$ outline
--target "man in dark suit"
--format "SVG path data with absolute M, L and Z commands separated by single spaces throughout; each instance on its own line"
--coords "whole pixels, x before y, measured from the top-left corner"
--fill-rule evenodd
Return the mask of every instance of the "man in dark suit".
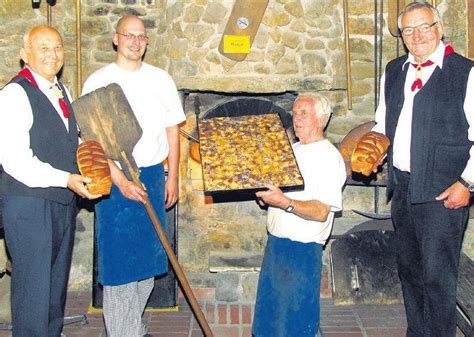
M 76 155 L 78 143 L 78 130 L 67 91 L 56 76 L 64 64 L 64 54 L 62 40 L 57 30 L 49 26 L 39 26 L 31 29 L 24 35 L 24 45 L 20 53 L 26 67 L 0 91 L 1 159 L 4 171 L 2 178 L 3 202 L 3 221 L 6 241 L 12 260 L 12 320 L 14 337 L 57 337 L 61 335 L 69 271 L 74 240 L 76 208 L 75 193 L 90 199 L 99 197 L 88 192 L 85 186 L 91 180 L 78 174 Z
M 392 216 L 394 225 L 399 277 L 401 281 L 407 318 L 407 337 L 454 337 L 456 333 L 456 287 L 461 244 L 468 217 L 468 209 L 474 176 L 473 142 L 474 138 L 474 87 L 473 62 L 455 53 L 453 47 L 443 42 L 444 26 L 438 11 L 427 2 L 412 2 L 404 8 L 398 19 L 398 26 L 409 53 L 388 63 L 382 79 L 380 104 L 376 114 L 377 126 L 373 129 L 387 135 L 393 145 L 388 153 L 389 176 L 388 195 L 392 197 Z

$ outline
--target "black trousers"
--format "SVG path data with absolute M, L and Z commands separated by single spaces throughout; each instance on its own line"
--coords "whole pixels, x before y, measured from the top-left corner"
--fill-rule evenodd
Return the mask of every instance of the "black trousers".
M 456 210 L 445 209 L 442 201 L 438 201 L 416 204 L 412 204 L 409 190 L 410 174 L 395 170 L 396 183 L 392 200 L 391 209 L 395 232 L 395 241 L 397 248 L 398 271 L 402 287 L 407 318 L 407 337 L 454 337 L 456 333 L 456 293 L 459 259 L 463 235 L 468 220 L 468 207 Z
M 11 288 L 13 337 L 57 337 L 61 335 L 63 323 L 68 280 L 74 239 L 76 207 L 74 202 L 69 205 L 65 205 L 39 198 L 14 196 L 5 196 L 4 200 L 3 219 L 6 243 L 12 258 L 12 281 Z

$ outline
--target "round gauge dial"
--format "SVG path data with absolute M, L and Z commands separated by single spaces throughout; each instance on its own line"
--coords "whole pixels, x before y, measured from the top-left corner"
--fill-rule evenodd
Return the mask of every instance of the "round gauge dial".
M 246 29 L 249 25 L 249 21 L 247 17 L 241 16 L 243 17 L 239 17 L 236 22 L 238 27 L 238 28 L 242 29 Z

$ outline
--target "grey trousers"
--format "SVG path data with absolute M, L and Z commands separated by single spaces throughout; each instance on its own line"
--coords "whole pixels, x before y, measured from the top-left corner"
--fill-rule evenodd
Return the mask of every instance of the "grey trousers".
M 143 336 L 146 332 L 142 327 L 142 316 L 150 295 L 154 287 L 154 277 L 147 279 L 133 282 L 117 286 L 103 286 L 103 314 L 108 337 L 138 337 Z
M 65 205 L 52 201 L 40 198 L 19 196 L 5 196 L 3 200 L 3 219 L 6 242 L 12 258 L 11 296 L 13 332 L 13 337 L 60 337 L 62 330 L 69 272 L 74 241 L 75 225 L 75 202 Z

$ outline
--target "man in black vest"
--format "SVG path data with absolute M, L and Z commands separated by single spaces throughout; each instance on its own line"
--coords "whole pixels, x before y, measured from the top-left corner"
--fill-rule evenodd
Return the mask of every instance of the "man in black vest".
M 78 143 L 78 130 L 66 89 L 57 79 L 56 75 L 63 66 L 64 56 L 62 40 L 57 30 L 49 26 L 40 26 L 30 29 L 24 36 L 24 45 L 19 54 L 26 65 L 15 78 L 3 88 L 0 94 L 1 156 L 4 172 L 2 178 L 3 200 L 3 222 L 6 241 L 12 260 L 12 311 L 13 337 L 59 337 L 62 332 L 67 285 L 74 239 L 76 209 L 75 194 L 91 199 L 99 197 L 88 192 L 85 186 L 91 180 L 78 174 L 76 155 Z
M 388 63 L 382 79 L 380 104 L 376 113 L 377 126 L 373 130 L 386 134 L 393 145 L 388 152 L 389 178 L 388 195 L 392 197 L 392 215 L 395 231 L 399 277 L 401 281 L 407 318 L 407 337 L 456 336 L 456 287 L 461 244 L 468 217 L 468 207 L 474 179 L 474 153 L 472 148 L 474 137 L 474 85 L 473 62 L 455 53 L 453 47 L 442 42 L 444 27 L 438 11 L 426 2 L 414 2 L 407 5 L 398 17 L 398 26 L 409 53 Z

